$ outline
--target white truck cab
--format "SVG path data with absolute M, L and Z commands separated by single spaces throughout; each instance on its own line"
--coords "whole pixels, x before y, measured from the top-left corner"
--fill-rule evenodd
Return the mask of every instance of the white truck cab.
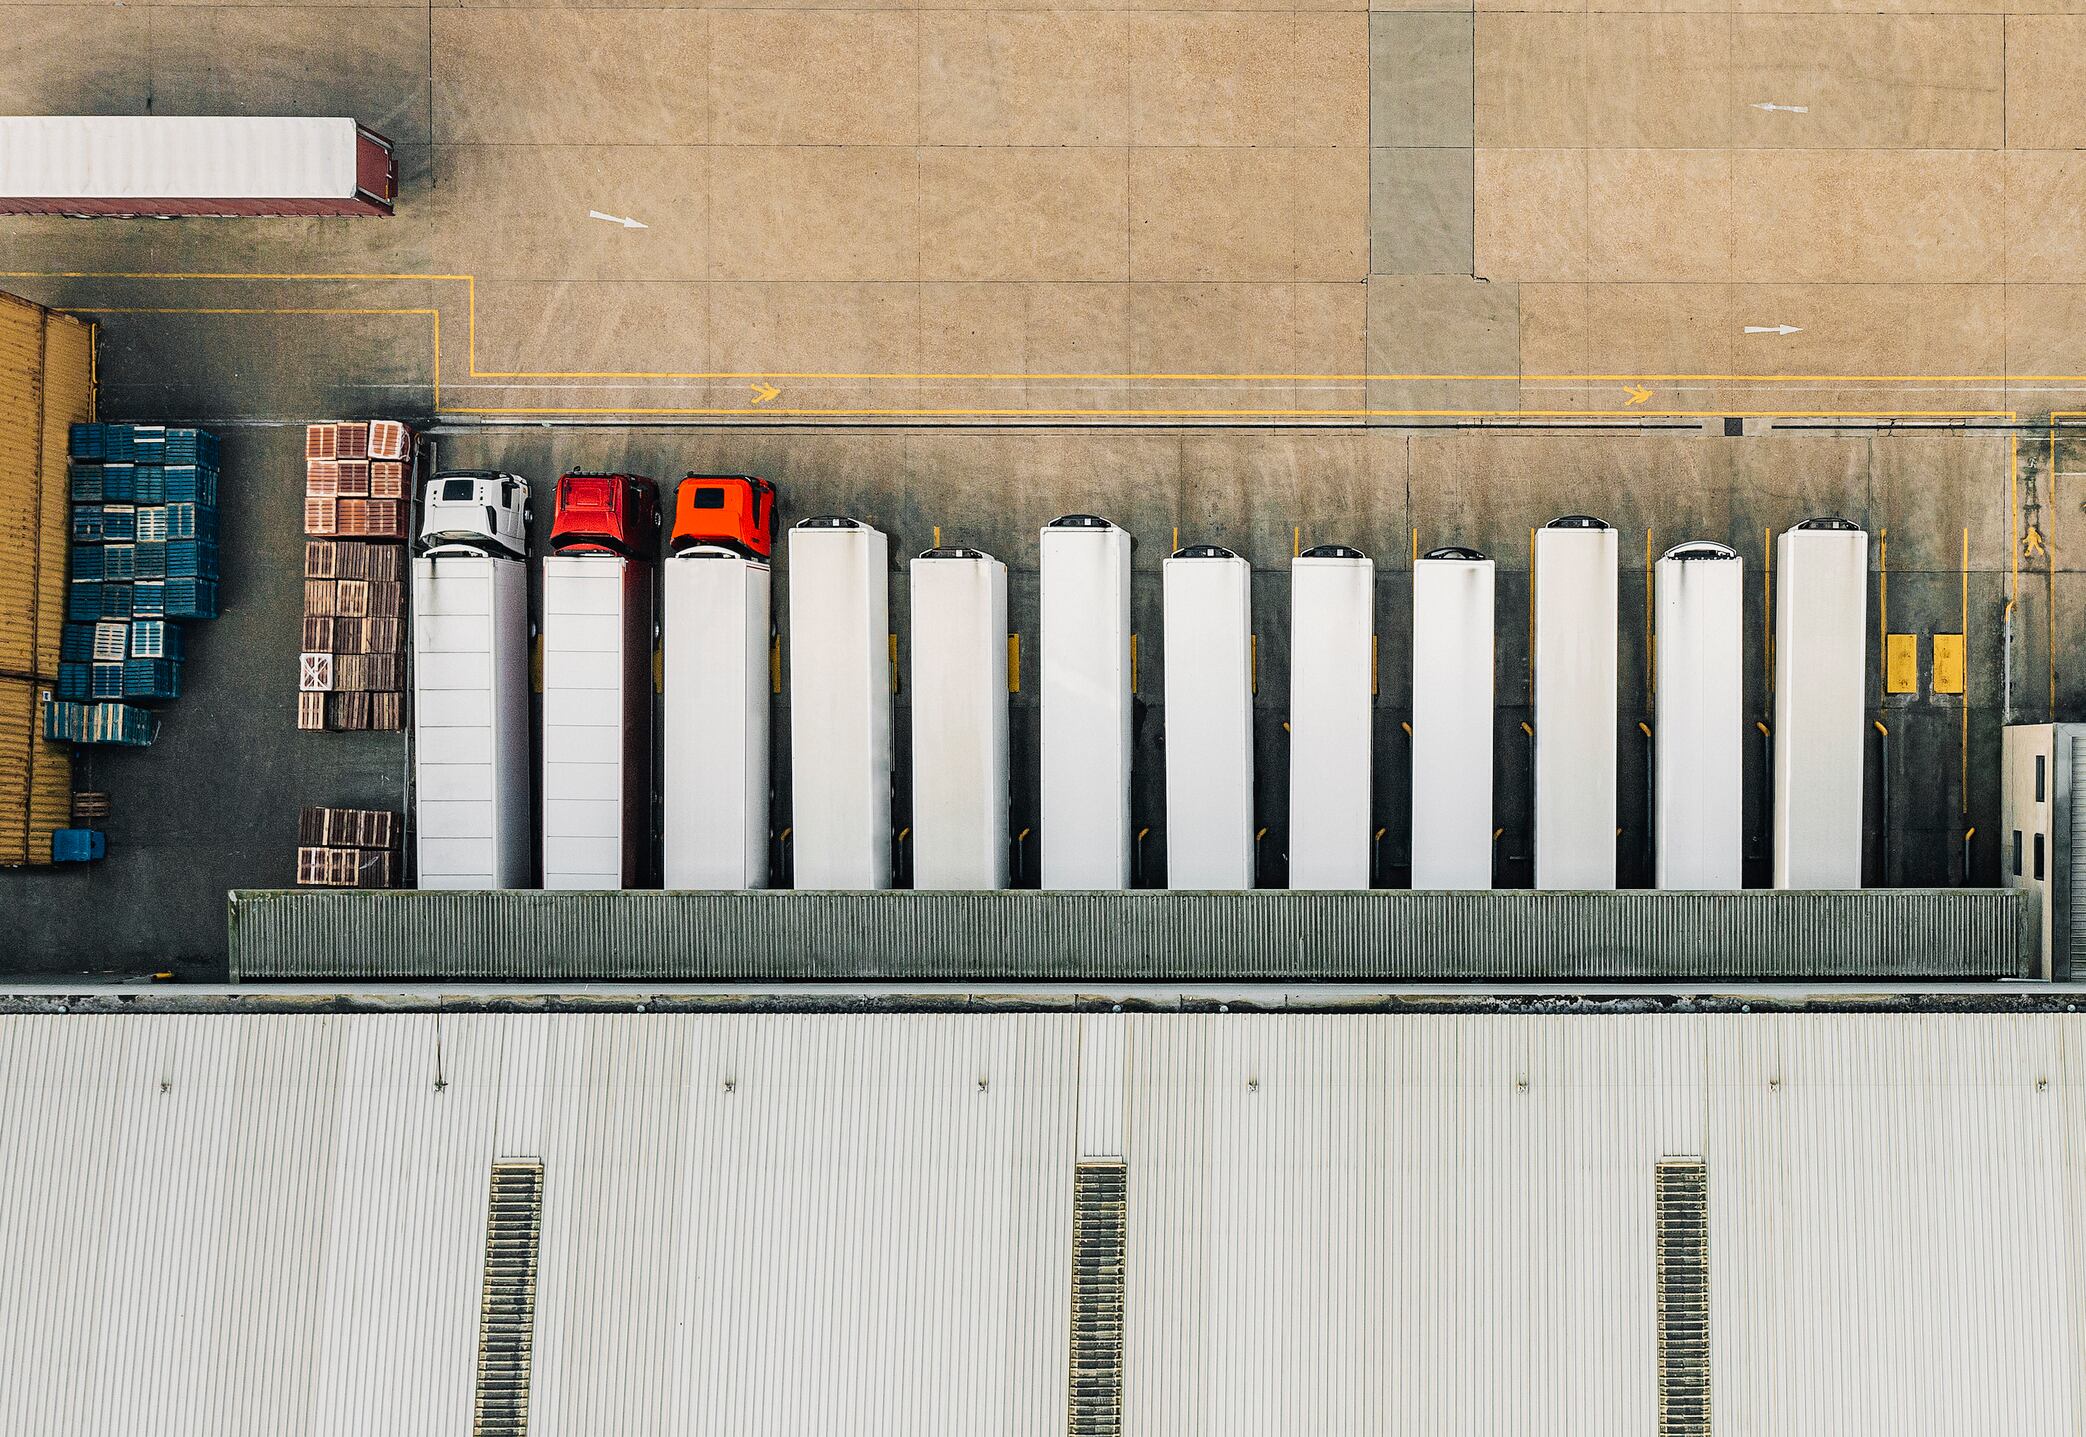
M 422 553 L 476 551 L 526 559 L 531 512 L 528 482 L 519 476 L 499 471 L 451 471 L 434 475 L 424 488 L 419 548 Z

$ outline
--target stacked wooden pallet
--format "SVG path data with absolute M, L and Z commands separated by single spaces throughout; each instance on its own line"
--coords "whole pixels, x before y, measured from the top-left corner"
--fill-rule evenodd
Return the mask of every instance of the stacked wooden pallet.
M 400 859 L 402 831 L 401 816 L 395 811 L 309 806 L 300 812 L 296 883 L 300 886 L 367 888 L 397 887 L 402 876 Z
M 311 424 L 306 431 L 304 606 L 300 642 L 298 728 L 306 730 L 400 730 L 404 727 L 406 550 L 419 451 L 416 435 L 400 421 L 377 420 Z

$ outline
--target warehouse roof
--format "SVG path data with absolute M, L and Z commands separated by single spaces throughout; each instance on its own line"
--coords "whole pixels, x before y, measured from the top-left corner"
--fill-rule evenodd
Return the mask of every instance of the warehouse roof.
M 1118 1370 L 1124 1432 L 1650 1431 L 1659 1408 L 1661 1299 L 1678 1312 L 1662 1197 L 1683 1208 L 1694 1188 L 1657 1185 L 1676 1165 L 1706 1180 L 1708 1388 L 1719 1430 L 1817 1434 L 2076 1430 L 2086 1399 L 2074 1348 L 2086 1286 L 2079 1134 L 2086 1127 L 2086 1027 L 2062 1015 L 2032 1013 L 1497 1015 L 503 1013 L 0 1015 L 0 1247 L 14 1256 L 0 1291 L 0 1429 L 84 1432 L 460 1432 L 472 1420 L 494 1164 L 537 1175 L 530 1432 L 1064 1433 L 1075 1313 L 1120 1272 L 1122 1331 L 1080 1351 Z M 1075 1226 L 1086 1257 L 1118 1211 L 1120 1265 L 1074 1268 Z

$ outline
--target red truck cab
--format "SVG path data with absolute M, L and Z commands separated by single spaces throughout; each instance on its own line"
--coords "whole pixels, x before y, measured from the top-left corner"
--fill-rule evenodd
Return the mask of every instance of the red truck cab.
M 608 553 L 646 560 L 654 558 L 658 523 L 657 488 L 650 479 L 639 475 L 570 473 L 559 479 L 555 493 L 555 514 L 550 542 L 553 553 Z
M 668 552 L 676 554 L 693 547 L 720 547 L 766 561 L 772 552 L 775 511 L 775 488 L 769 481 L 750 475 L 687 475 L 676 493 L 675 516 Z

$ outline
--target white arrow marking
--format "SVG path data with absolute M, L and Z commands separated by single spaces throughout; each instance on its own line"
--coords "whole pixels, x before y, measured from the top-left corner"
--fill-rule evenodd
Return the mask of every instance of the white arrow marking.
M 627 229 L 647 229 L 647 225 L 633 218 L 617 216 L 596 210 L 589 210 L 589 218 L 617 224 Z
M 1775 326 L 1744 326 L 1744 332 L 1748 334 L 1768 334 L 1787 335 L 1801 332 L 1801 327 L 1791 326 L 1782 324 Z
M 1808 113 L 1810 107 L 1799 105 L 1786 105 L 1770 102 L 1755 102 L 1750 107 L 1773 113 L 1777 111 L 1797 114 Z

